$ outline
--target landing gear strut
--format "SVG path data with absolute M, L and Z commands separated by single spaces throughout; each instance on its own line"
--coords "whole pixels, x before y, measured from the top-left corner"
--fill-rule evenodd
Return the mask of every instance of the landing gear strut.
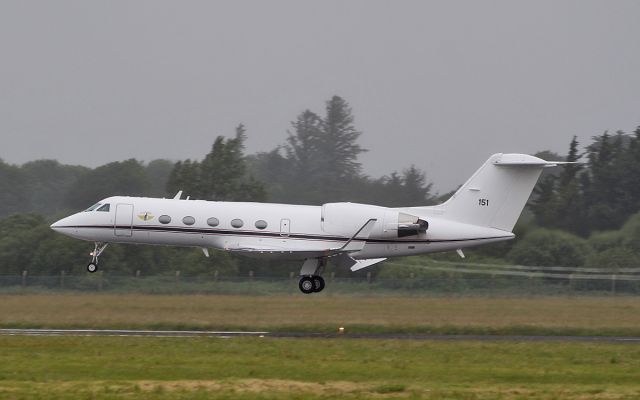
M 320 258 L 312 258 L 306 259 L 301 269 L 300 274 L 301 277 L 299 283 L 299 287 L 302 292 L 306 294 L 321 292 L 325 287 L 325 281 L 321 276 L 321 275 L 325 268 L 327 263 L 327 257 L 322 257 Z
M 300 279 L 299 284 L 300 289 L 303 293 L 308 294 L 322 291 L 325 286 L 325 281 L 321 276 L 317 275 L 310 276 L 304 276 Z
M 92 256 L 92 260 L 87 266 L 87 270 L 89 273 L 93 273 L 97 271 L 98 269 L 98 258 L 108 245 L 108 243 L 96 242 L 95 241 L 94 247 L 94 251 L 89 254 Z

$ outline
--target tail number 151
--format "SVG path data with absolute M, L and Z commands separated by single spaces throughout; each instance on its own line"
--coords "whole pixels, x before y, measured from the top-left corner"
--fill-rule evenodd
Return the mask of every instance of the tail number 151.
M 478 199 L 478 205 L 481 206 L 489 206 L 489 199 L 480 198 L 482 199 Z

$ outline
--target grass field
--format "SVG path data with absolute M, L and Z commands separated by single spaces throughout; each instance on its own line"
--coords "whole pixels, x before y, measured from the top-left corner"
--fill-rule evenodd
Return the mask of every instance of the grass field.
M 93 328 L 239 329 L 252 330 L 333 332 L 340 326 L 344 326 L 348 332 L 411 332 L 521 334 L 539 334 L 640 335 L 640 298 L 634 297 L 573 298 L 553 297 L 519 298 L 489 298 L 467 297 L 433 298 L 421 297 L 301 296 L 127 295 L 62 294 L 36 295 L 0 295 L 0 327 Z
M 252 398 L 270 399 L 293 398 L 307 399 L 324 398 L 526 399 L 640 399 L 640 346 L 631 344 L 533 342 L 466 342 L 387 340 L 235 338 L 230 339 L 192 338 L 51 337 L 0 337 L 0 399 L 117 399 Z

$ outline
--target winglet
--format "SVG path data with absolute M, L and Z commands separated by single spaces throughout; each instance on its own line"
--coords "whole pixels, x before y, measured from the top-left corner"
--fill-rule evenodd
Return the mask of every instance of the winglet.
M 181 189 L 174 197 L 173 199 L 176 200 L 180 200 L 183 192 Z

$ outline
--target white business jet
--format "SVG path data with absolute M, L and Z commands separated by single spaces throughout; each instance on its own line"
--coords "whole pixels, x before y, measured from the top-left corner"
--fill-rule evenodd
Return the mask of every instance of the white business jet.
M 463 258 L 462 248 L 508 240 L 515 237 L 512 231 L 544 167 L 554 166 L 563 162 L 549 162 L 526 154 L 495 154 L 490 157 L 448 201 L 436 206 L 390 208 L 356 203 L 328 203 L 321 206 L 311 206 L 240 202 L 228 202 L 181 199 L 182 191 L 172 199 L 113 196 L 100 201 L 86 210 L 57 221 L 50 227 L 56 231 L 75 238 L 96 242 L 87 270 L 94 273 L 98 267 L 98 259 L 109 243 L 127 243 L 199 247 L 209 257 L 208 249 L 212 248 L 245 254 L 297 259 L 303 262 L 300 274 L 299 289 L 306 294 L 322 291 L 326 283 L 321 275 L 328 261 L 356 272 L 388 258 L 454 250 Z

